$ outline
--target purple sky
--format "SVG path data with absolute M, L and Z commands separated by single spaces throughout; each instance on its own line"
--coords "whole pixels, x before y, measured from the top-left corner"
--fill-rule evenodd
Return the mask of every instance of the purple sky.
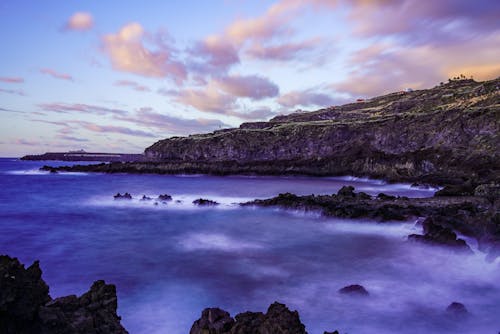
M 445 0 L 435 1 L 401 0 L 307 0 L 255 1 L 245 0 L 120 2 L 98 1 L 48 1 L 5 0 L 0 3 L 0 39 L 3 45 L 0 69 L 0 156 L 18 156 L 29 153 L 83 149 L 94 151 L 139 152 L 159 139 L 171 136 L 210 131 L 250 121 L 266 120 L 280 113 L 288 113 L 298 109 L 311 110 L 406 88 L 429 88 L 460 73 L 482 81 L 500 76 L 500 1 Z

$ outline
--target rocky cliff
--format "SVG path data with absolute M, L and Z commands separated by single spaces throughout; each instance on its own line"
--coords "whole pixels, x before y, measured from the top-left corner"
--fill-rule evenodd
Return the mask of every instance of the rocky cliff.
M 472 80 L 451 81 L 431 89 L 408 92 L 398 92 L 347 105 L 327 108 L 312 112 L 302 112 L 274 118 L 267 122 L 245 123 L 238 128 L 185 137 L 175 137 L 159 141 L 144 151 L 150 161 L 156 162 L 155 167 L 138 164 L 126 166 L 131 170 L 172 173 L 179 172 L 251 173 L 280 174 L 289 173 L 321 175 L 355 174 L 396 180 L 459 183 L 464 179 L 480 179 L 487 182 L 498 178 L 500 167 L 499 153 L 500 141 L 500 78 L 485 82 L 476 82 Z

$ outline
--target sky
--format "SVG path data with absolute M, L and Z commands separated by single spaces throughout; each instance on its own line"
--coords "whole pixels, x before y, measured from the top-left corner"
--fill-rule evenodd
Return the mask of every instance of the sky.
M 182 0 L 114 1 L 0 0 L 0 156 L 15 157 L 28 154 L 82 149 L 93 152 L 139 153 L 159 139 L 235 127 L 244 122 L 268 120 L 276 115 L 302 110 L 313 110 L 408 88 L 430 88 L 460 73 L 480 81 L 500 77 L 500 0 L 448 0 L 432 1 L 410 0 Z

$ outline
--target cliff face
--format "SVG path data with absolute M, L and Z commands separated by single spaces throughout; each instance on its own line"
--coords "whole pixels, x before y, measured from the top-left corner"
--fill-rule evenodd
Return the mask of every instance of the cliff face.
M 284 171 L 319 175 L 354 174 L 401 180 L 415 180 L 435 177 L 447 179 L 465 177 L 474 179 L 489 180 L 494 176 L 498 177 L 499 163 L 500 78 L 486 82 L 477 82 L 470 80 L 454 81 L 431 89 L 404 93 L 395 93 L 356 103 L 308 112 L 275 117 L 268 122 L 244 123 L 239 128 L 186 137 L 175 137 L 159 141 L 144 151 L 148 159 L 160 163 L 191 163 L 203 165 L 209 164 L 234 163 L 244 167 L 246 172 L 258 171 L 259 166 L 265 165 L 268 172 L 280 173 Z

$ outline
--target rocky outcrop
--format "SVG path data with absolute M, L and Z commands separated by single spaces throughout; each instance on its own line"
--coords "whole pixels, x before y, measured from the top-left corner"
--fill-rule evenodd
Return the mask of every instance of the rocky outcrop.
M 267 122 L 245 123 L 239 128 L 221 130 L 212 133 L 169 138 L 157 142 L 145 150 L 146 162 L 116 163 L 87 166 L 63 167 L 56 170 L 90 171 L 113 173 L 153 173 L 168 174 L 199 173 L 223 175 L 232 174 L 265 174 L 269 175 L 302 174 L 322 176 L 331 175 L 348 175 L 367 176 L 395 181 L 458 185 L 468 181 L 471 186 L 498 180 L 500 173 L 499 147 L 500 143 L 500 103 L 500 79 L 484 82 L 465 80 L 453 82 L 430 89 L 403 94 L 395 93 L 373 98 L 362 102 L 276 117 Z
M 472 252 L 470 248 L 464 240 L 457 238 L 457 234 L 450 228 L 442 225 L 438 222 L 438 218 L 431 216 L 426 219 L 423 223 L 423 235 L 413 234 L 408 236 L 409 241 L 410 240 L 422 242 L 429 244 L 439 245 L 443 245 L 451 247 L 468 252 Z
M 250 333 L 255 334 L 307 334 L 305 327 L 301 322 L 297 311 L 291 311 L 283 304 L 276 302 L 270 305 L 266 313 L 258 312 L 246 312 L 236 315 L 234 319 L 230 317 L 229 313 L 217 308 L 206 309 L 202 312 L 202 316 L 199 320 L 195 321 L 191 329 L 190 334 L 246 334 Z
M 5 334 L 102 334 L 106 333 L 115 334 L 124 334 L 128 332 L 120 325 L 120 318 L 117 314 L 117 299 L 115 286 L 107 284 L 103 281 L 96 281 L 88 292 L 79 297 L 73 295 L 56 299 L 52 299 L 49 294 L 49 288 L 41 277 L 42 273 L 38 261 L 26 269 L 17 259 L 1 255 L 0 260 L 0 333 Z
M 131 194 L 130 194 L 127 192 L 122 195 L 121 193 L 117 193 L 117 194 L 113 196 L 115 200 L 131 200 L 132 198 Z
M 195 200 L 192 203 L 199 206 L 215 206 L 219 205 L 219 203 L 215 201 L 207 199 L 200 198 Z

